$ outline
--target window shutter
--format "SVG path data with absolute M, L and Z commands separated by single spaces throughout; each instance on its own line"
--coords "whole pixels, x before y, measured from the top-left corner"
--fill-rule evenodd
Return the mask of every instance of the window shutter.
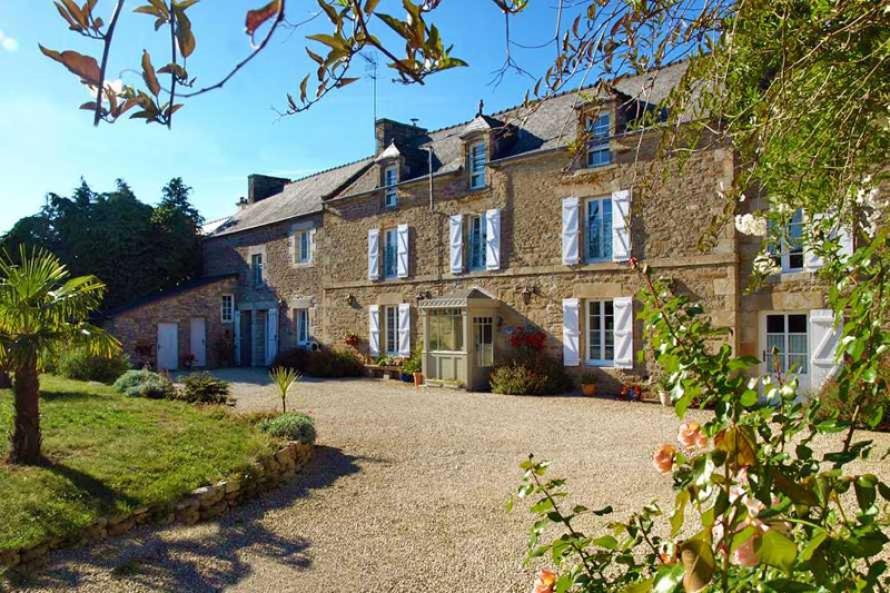
M 277 308 L 267 310 L 267 338 L 266 361 L 266 366 L 271 366 L 274 362 L 278 352 L 278 338 L 279 316 L 279 312 Z
M 379 254 L 380 250 L 379 243 L 379 237 L 380 233 L 379 229 L 369 229 L 368 234 L 368 278 L 371 280 L 378 280 L 380 276 L 379 261 Z
M 491 209 L 486 212 L 485 221 L 486 219 L 486 268 L 489 270 L 496 270 L 500 269 L 500 250 L 501 218 L 499 209 Z
M 811 310 L 809 315 L 810 335 L 811 367 L 811 390 L 815 392 L 819 390 L 825 381 L 833 375 L 837 369 L 836 352 L 840 336 L 840 328 L 835 327 L 833 311 L 829 309 Z
M 562 200 L 562 260 L 564 265 L 573 265 L 579 263 L 579 201 L 577 197 L 569 197 Z
M 612 237 L 612 247 L 613 261 L 625 261 L 629 259 L 631 254 L 630 217 L 631 194 L 629 190 L 620 190 L 612 193 L 612 216 L 613 220 Z
M 461 274 L 463 271 L 463 226 L 462 222 L 463 218 L 462 214 L 451 215 L 449 220 L 450 240 L 450 265 L 452 274 Z
M 399 278 L 407 278 L 409 274 L 409 226 L 405 224 L 397 226 L 397 274 Z
M 852 236 L 849 228 L 842 226 L 843 227 L 831 229 L 831 237 L 838 239 L 840 245 L 839 252 L 839 256 L 843 259 L 853 254 L 853 245 Z M 804 270 L 814 272 L 823 266 L 824 263 L 823 258 L 818 255 L 806 245 L 804 252 Z M 820 224 L 826 214 L 819 213 L 813 215 L 807 238 L 808 243 L 814 241 L 820 229 Z
M 564 366 L 577 366 L 580 364 L 579 341 L 580 332 L 579 327 L 579 300 L 575 298 L 563 299 L 563 358 Z
M 241 366 L 241 324 L 240 313 L 233 303 L 233 318 L 234 326 L 233 330 L 234 348 L 234 360 L 233 362 L 234 366 Z
M 399 304 L 398 309 L 399 313 L 398 322 L 399 326 L 398 331 L 398 343 L 399 355 L 403 357 L 411 357 L 411 309 L 410 304 Z
M 309 231 L 309 263 L 314 265 L 316 256 L 316 229 L 314 228 Z
M 840 245 L 839 254 L 842 260 L 843 260 L 852 255 L 854 250 L 853 239 L 850 229 L 845 226 L 838 230 L 838 237 Z
M 613 300 L 614 318 L 614 363 L 616 368 L 633 368 L 633 301 L 632 297 L 620 297 Z
M 380 352 L 380 314 L 378 305 L 371 305 L 369 308 L 369 352 L 371 356 L 378 356 Z
M 308 337 L 310 341 L 319 333 L 317 325 L 319 319 L 316 306 L 312 306 L 307 309 L 308 333 Z

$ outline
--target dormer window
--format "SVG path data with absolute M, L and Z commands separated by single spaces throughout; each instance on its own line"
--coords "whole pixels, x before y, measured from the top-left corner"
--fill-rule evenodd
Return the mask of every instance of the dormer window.
M 775 264 L 780 267 L 783 273 L 796 272 L 802 271 L 804 267 L 804 248 L 803 241 L 804 223 L 803 210 L 798 208 L 793 213 L 784 231 L 778 244 L 772 243 L 768 246 L 768 250 Z M 774 237 L 778 234 L 773 223 L 770 219 L 771 236 Z
M 390 165 L 385 168 L 384 173 L 384 207 L 389 208 L 393 208 L 397 207 L 398 199 L 397 193 L 398 175 L 398 167 L 395 165 Z
M 609 112 L 604 112 L 595 116 L 587 117 L 585 121 L 586 130 L 588 135 L 587 146 L 587 167 L 591 168 L 604 166 L 611 163 L 611 152 L 609 144 L 609 140 L 611 132 L 611 118 Z
M 468 160 L 469 182 L 470 189 L 480 189 L 487 186 L 486 166 L 487 164 L 487 150 L 485 141 L 480 140 L 471 144 L 468 153 Z

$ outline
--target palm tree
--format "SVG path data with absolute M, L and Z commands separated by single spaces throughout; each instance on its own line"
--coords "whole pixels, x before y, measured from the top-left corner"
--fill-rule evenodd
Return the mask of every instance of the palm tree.
M 282 405 L 283 413 L 287 413 L 286 400 L 287 395 L 292 386 L 303 377 L 293 369 L 286 367 L 276 367 L 271 370 L 269 376 L 276 385 L 278 389 Z
M 84 347 L 96 355 L 112 355 L 120 346 L 116 339 L 88 322 L 89 315 L 101 305 L 106 286 L 94 276 L 71 277 L 67 269 L 56 256 L 42 249 L 30 250 L 21 245 L 18 259 L 14 260 L 5 252 L 0 259 L 0 369 L 13 375 L 14 423 L 9 461 L 16 464 L 34 465 L 42 462 L 39 402 L 39 369 L 42 363 L 62 348 L 74 346 Z

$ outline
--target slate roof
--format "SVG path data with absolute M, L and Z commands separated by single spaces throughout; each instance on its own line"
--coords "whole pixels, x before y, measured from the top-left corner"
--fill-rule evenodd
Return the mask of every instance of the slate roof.
M 422 134 L 395 148 L 410 160 L 409 173 L 402 183 L 428 174 L 426 148 L 433 149 L 433 175 L 439 175 L 459 171 L 464 163 L 463 136 L 469 131 L 485 128 L 498 132 L 497 125 L 511 126 L 515 137 L 504 143 L 504 149 L 492 156 L 494 160 L 532 152 L 566 148 L 578 135 L 575 109 L 586 100 L 599 95 L 603 87 L 598 84 L 560 94 L 528 107 L 518 106 Z M 316 173 L 286 185 L 283 192 L 242 208 L 209 236 L 216 237 L 319 212 L 326 200 L 361 194 L 377 189 L 379 180 L 373 155 L 363 159 Z M 679 62 L 646 74 L 620 77 L 608 83 L 608 87 L 628 99 L 653 104 L 665 99 L 686 72 L 687 62 Z
M 466 308 L 470 300 L 486 300 L 490 301 L 491 297 L 480 290 L 475 288 L 471 288 L 453 292 L 447 295 L 422 300 L 418 302 L 418 306 L 422 309 L 437 308 Z

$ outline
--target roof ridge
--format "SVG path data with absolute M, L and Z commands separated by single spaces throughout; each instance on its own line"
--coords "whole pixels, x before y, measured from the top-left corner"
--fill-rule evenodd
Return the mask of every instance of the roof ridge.
M 290 180 L 288 184 L 291 184 L 310 179 L 314 177 L 340 169 L 353 165 L 354 165 L 366 160 L 373 160 L 375 155 L 369 155 L 358 159 L 337 165 L 311 173 L 302 177 Z
M 603 78 L 601 77 L 597 81 L 570 89 L 564 90 L 553 95 L 537 99 L 530 99 L 529 103 L 536 102 L 544 102 L 565 96 L 569 94 L 581 92 L 592 88 L 599 84 Z M 639 73 L 627 73 L 619 75 L 612 79 L 610 84 L 614 84 L 620 80 L 637 76 L 641 76 L 666 69 L 688 60 L 686 57 L 674 60 L 655 68 Z M 465 126 L 475 120 L 477 116 L 473 118 L 449 125 L 438 128 L 427 130 L 426 134 L 431 136 L 432 134 L 463 126 Z M 486 115 L 493 117 L 525 107 L 525 100 L 521 103 L 517 104 L 498 110 Z

